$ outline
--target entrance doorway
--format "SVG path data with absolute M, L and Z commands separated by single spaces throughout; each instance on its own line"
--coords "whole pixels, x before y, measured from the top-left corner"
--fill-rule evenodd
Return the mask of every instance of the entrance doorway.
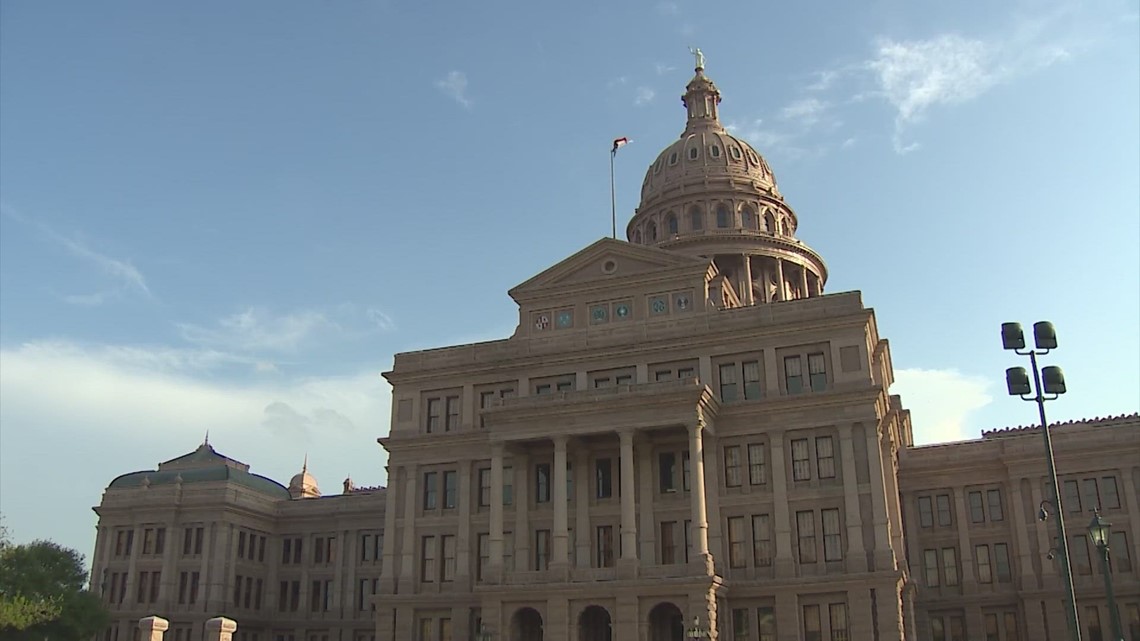
M 543 619 L 537 610 L 528 607 L 519 609 L 513 614 L 510 624 L 510 641 L 543 641 Z
M 578 627 L 578 641 L 613 641 L 610 613 L 603 607 L 593 605 L 585 608 L 579 616 Z

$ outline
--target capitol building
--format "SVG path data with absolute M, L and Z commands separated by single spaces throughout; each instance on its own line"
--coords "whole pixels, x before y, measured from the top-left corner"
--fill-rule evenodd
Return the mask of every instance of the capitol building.
M 397 354 L 386 378 L 392 386 L 391 428 L 378 440 L 388 455 L 387 488 L 324 488 L 304 469 L 283 486 L 205 443 L 190 453 L 110 481 L 100 504 L 92 583 L 113 614 L 102 641 L 132 641 L 139 618 L 156 614 L 171 620 L 167 640 L 199 641 L 205 620 L 222 615 L 238 621 L 236 641 L 682 641 L 693 627 L 720 641 L 1064 641 L 1066 626 L 1052 524 L 1038 522 L 1039 507 L 1050 497 L 1040 428 L 993 429 L 977 440 L 915 447 L 910 414 L 892 388 L 891 348 L 858 291 L 825 293 L 829 273 L 822 257 L 797 236 L 799 221 L 761 153 L 721 125 L 721 94 L 700 63 L 684 91 L 685 129 L 648 167 L 625 240 L 601 239 L 509 290 L 519 312 L 516 333 L 501 340 Z M 1111 638 L 1100 557 L 1084 530 L 1094 508 L 1113 523 L 1111 568 L 1126 639 L 1140 641 L 1140 415 L 1065 423 L 1053 429 L 1084 639 Z

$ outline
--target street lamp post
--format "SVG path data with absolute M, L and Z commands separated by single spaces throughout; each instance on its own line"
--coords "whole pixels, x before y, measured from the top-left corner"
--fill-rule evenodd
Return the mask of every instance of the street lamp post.
M 691 626 L 687 630 L 686 635 L 687 639 L 693 640 L 706 639 L 710 637 L 709 632 L 702 627 L 698 616 L 694 615 Z
M 1001 329 L 1003 348 L 1029 357 L 1033 373 L 1033 385 L 1032 389 L 1025 367 L 1015 367 L 1006 369 L 1006 381 L 1009 394 L 1037 403 L 1044 443 L 1050 486 L 1053 495 L 1052 502 L 1056 512 L 1057 553 L 1066 595 L 1067 616 L 1071 641 L 1081 641 L 1081 633 L 1075 596 L 1071 564 L 1059 483 L 1057 478 L 1050 432 L 1045 413 L 1045 402 L 1055 399 L 1067 391 L 1061 367 L 1050 366 L 1038 369 L 1037 357 L 1057 348 L 1057 341 L 1054 326 L 1048 321 L 1039 321 L 1033 327 L 1035 349 L 1026 349 L 1024 334 L 1020 323 L 1011 322 L 1002 324 Z M 1049 515 L 1042 510 L 1042 521 Z
M 1101 517 L 1098 512 L 1094 510 L 1094 516 L 1088 527 L 1090 538 L 1095 544 L 1101 556 L 1101 568 L 1104 579 L 1105 587 L 1113 633 L 1112 641 L 1123 641 L 1123 631 L 1118 608 L 1116 603 L 1109 559 L 1111 523 Z

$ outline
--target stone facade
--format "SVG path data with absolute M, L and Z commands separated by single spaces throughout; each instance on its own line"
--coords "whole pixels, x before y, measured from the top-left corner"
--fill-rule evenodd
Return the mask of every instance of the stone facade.
M 699 68 L 683 95 L 688 115 L 684 133 L 647 170 L 640 204 L 623 240 L 601 239 L 509 291 L 519 309 L 518 329 L 504 340 L 398 354 L 386 377 L 392 386 L 392 426 L 380 443 L 389 451 L 388 488 L 322 496 L 305 468 L 284 488 L 204 446 L 192 454 L 112 481 L 101 504 L 93 579 L 116 614 L 106 641 L 127 641 L 120 633 L 151 613 L 171 619 L 168 640 L 197 639 L 205 619 L 222 614 L 239 620 L 238 641 L 466 641 L 482 637 L 514 641 L 678 641 L 695 624 L 715 639 L 762 641 L 1062 640 L 1058 572 L 1046 558 L 1052 531 L 1034 519 L 1045 494 L 1041 434 L 1031 429 L 994 432 L 977 441 L 914 447 L 910 414 L 890 391 L 893 375 L 889 346 L 858 292 L 824 294 L 827 271 L 821 257 L 794 236 L 799 224 L 763 158 L 719 123 L 720 92 Z M 1060 426 L 1055 437 L 1058 469 L 1072 494 L 1070 531 L 1076 547 L 1094 504 L 1115 523 L 1114 568 L 1127 634 L 1140 641 L 1140 592 L 1134 560 L 1140 557 L 1140 416 Z M 1081 564 L 1077 583 L 1086 627 L 1095 613 L 1108 629 L 1097 564 Z

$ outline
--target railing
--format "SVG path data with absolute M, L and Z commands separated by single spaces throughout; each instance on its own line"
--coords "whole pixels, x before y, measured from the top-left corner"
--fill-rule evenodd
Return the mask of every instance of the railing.
M 695 389 L 701 384 L 696 376 L 665 381 L 617 385 L 579 390 L 573 390 L 496 399 L 491 407 L 527 407 L 562 401 L 597 401 L 624 394 L 657 394 L 686 389 Z

